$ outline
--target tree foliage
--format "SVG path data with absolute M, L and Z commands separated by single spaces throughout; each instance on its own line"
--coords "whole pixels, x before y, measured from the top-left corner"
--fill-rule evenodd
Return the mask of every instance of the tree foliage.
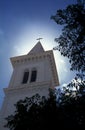
M 57 24 L 62 25 L 63 29 L 62 30 L 62 34 L 58 37 L 60 38 L 55 38 L 55 40 L 58 44 L 57 47 L 53 48 L 58 50 L 62 53 L 60 54 L 69 58 L 69 62 L 71 63 L 71 70 L 75 70 L 83 72 L 85 72 L 85 9 L 84 2 L 81 1 L 83 0 L 80 0 L 79 3 L 70 5 L 65 8 L 67 9 L 61 9 L 57 10 L 57 13 L 53 16 L 51 17 Z
M 71 103 L 71 100 L 76 100 L 85 95 L 85 80 L 80 79 L 82 78 L 76 77 L 70 82 L 70 83 L 65 85 L 65 87 L 63 84 L 63 86 L 56 89 L 56 94 L 57 102 L 60 106 L 61 105 L 68 103 L 68 102 Z
M 70 98 L 69 102 L 67 99 L 63 104 L 57 105 L 55 93 L 51 91 L 48 98 L 42 97 L 41 97 L 37 94 L 30 98 L 27 98 L 27 97 L 23 100 L 18 101 L 15 106 L 16 108 L 16 110 L 14 114 L 9 116 L 6 118 L 7 122 L 8 123 L 4 126 L 10 128 L 10 130 L 33 130 L 35 129 L 40 130 L 47 129 L 51 130 L 56 128 L 63 129 L 83 129 L 81 130 L 85 129 L 85 95 L 81 96 L 83 97 L 75 98 Z M 66 98 L 65 96 L 64 94 L 64 98 Z

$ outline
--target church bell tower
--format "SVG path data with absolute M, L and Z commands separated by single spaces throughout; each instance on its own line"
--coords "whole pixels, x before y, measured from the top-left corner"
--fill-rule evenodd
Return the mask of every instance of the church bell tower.
M 52 50 L 45 51 L 43 47 L 42 46 L 40 41 L 38 41 L 38 42 L 31 50 L 28 54 L 20 56 L 10 58 L 11 63 L 13 67 L 13 71 L 9 84 L 8 88 L 4 88 L 4 91 L 5 95 L 4 100 L 1 111 L 0 120 L 0 130 L 8 130 L 8 129 L 3 127 L 3 126 L 5 123 L 5 122 L 4 118 L 11 114 L 13 114 L 14 110 L 15 110 L 14 105 L 15 103 L 21 99 L 23 99 L 26 97 L 30 97 L 38 93 L 42 96 L 48 96 L 49 88 L 54 89 L 56 85 L 57 87 L 59 84 L 57 69 L 55 63 L 53 52 Z

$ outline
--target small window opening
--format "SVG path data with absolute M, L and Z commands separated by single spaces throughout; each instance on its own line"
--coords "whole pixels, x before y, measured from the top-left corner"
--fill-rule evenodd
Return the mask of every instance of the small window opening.
M 23 84 L 27 83 L 29 75 L 29 72 L 24 72 L 23 81 L 22 82 Z
M 33 70 L 31 75 L 31 79 L 30 82 L 35 82 L 36 80 L 37 75 L 37 71 L 35 70 Z

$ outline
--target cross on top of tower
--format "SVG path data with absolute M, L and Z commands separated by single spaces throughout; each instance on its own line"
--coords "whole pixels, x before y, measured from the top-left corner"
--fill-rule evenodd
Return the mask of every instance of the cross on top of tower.
M 42 38 L 37 38 L 39 39 L 35 39 L 38 40 L 40 42 L 41 39 L 44 39 Z

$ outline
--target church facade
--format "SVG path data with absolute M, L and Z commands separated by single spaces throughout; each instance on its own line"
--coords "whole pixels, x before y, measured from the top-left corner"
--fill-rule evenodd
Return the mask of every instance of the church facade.
M 53 52 L 52 50 L 45 51 L 40 42 L 40 40 L 32 49 L 28 54 L 20 56 L 10 58 L 12 66 L 13 66 L 13 72 L 10 80 L 9 85 L 6 89 L 5 87 L 4 90 L 5 95 L 4 100 L 0 113 L 0 130 L 8 130 L 8 129 L 3 127 L 3 126 L 6 122 L 5 121 L 5 117 L 6 117 L 11 114 L 13 114 L 13 113 L 15 109 L 14 104 L 21 99 L 23 99 L 26 97 L 30 97 L 38 93 L 42 96 L 47 96 L 49 92 L 49 88 L 54 89 L 56 88 L 54 87 L 59 85 L 59 82 L 57 70 L 54 57 Z

